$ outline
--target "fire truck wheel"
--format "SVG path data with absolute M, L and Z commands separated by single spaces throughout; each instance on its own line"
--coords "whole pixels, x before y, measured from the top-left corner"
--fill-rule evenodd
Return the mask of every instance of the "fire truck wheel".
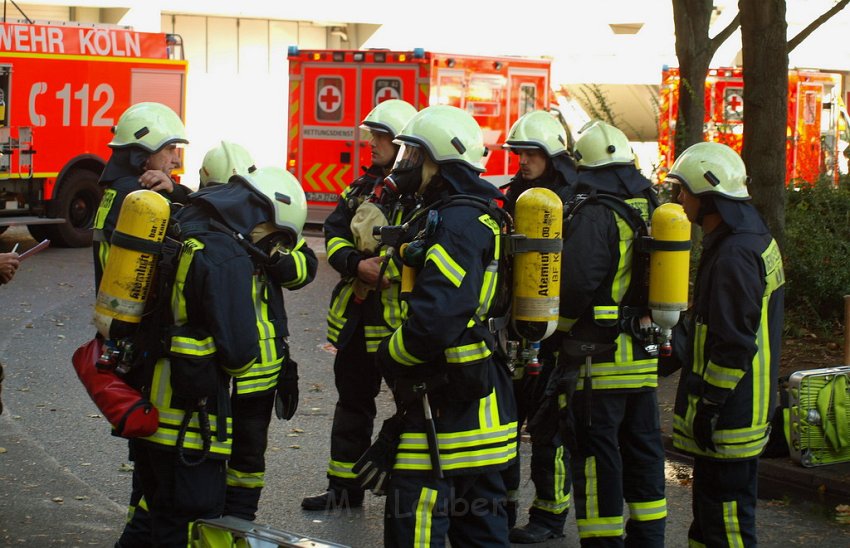
M 51 240 L 51 245 L 56 245 L 62 247 L 86 247 L 91 245 L 92 239 L 91 227 L 103 193 L 102 189 L 98 183 L 99 174 L 87 169 L 75 169 L 66 175 L 61 185 L 57 199 L 50 211 L 50 216 L 57 217 L 63 217 L 67 220 L 64 224 L 42 225 L 33 225 L 27 226 L 31 234 L 36 240 L 47 238 Z

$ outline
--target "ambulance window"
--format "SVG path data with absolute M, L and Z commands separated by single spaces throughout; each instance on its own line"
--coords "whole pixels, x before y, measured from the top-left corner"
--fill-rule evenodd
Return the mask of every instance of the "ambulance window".
M 537 89 L 536 85 L 529 83 L 520 84 L 518 111 L 518 115 L 521 116 L 536 109 Z
M 374 80 L 373 90 L 374 106 L 388 99 L 401 99 L 403 95 L 402 81 L 398 78 L 392 77 L 381 77 Z
M 498 76 L 487 76 L 475 75 L 470 80 L 469 90 L 467 96 L 467 103 L 466 110 L 474 116 L 480 116 L 495 117 L 500 115 L 500 110 L 503 90 L 505 86 L 505 81 L 504 77 Z
M 431 105 L 448 105 L 463 108 L 463 94 L 464 88 L 463 73 L 459 72 L 447 73 L 441 72 L 438 78 L 438 85 L 436 90 L 436 96 L 431 95 L 430 102 Z

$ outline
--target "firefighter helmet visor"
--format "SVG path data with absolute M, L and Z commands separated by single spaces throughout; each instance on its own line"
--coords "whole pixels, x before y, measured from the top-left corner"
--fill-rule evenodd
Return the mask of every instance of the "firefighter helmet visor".
M 407 171 L 412 169 L 419 168 L 423 165 L 426 157 L 426 153 L 422 147 L 412 143 L 406 142 L 400 145 L 392 171 Z

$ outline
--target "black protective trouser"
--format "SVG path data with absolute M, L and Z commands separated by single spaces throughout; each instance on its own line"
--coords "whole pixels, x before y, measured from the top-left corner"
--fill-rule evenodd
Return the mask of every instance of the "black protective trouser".
M 334 363 L 334 373 L 338 399 L 335 408 L 331 434 L 330 460 L 327 473 L 330 488 L 337 490 L 361 490 L 352 471 L 353 466 L 359 458 L 371 445 L 376 408 L 375 400 L 380 390 L 382 379 L 374 354 L 366 351 L 363 327 L 358 325 L 347 345 L 338 350 Z
M 191 523 L 199 519 L 210 519 L 220 517 L 224 507 L 226 480 L 226 460 L 208 458 L 196 466 L 185 466 L 179 462 L 177 453 L 165 447 L 160 448 L 150 443 L 138 442 L 134 448 L 135 464 L 148 506 L 151 536 L 149 547 L 184 547 L 188 545 L 188 533 Z
M 245 396 L 234 395 L 231 400 L 232 407 L 233 437 L 231 458 L 228 463 L 226 500 L 224 514 L 252 521 L 255 518 L 265 477 L 265 453 L 267 448 L 268 432 L 274 406 L 275 390 L 271 390 Z
M 143 491 L 138 472 L 134 470 L 132 477 L 132 483 L 130 499 L 128 507 L 127 520 L 123 530 L 121 536 L 116 544 L 116 548 L 147 548 L 151 543 L 150 518 L 147 507 L 147 503 L 143 495 Z M 130 460 L 134 460 L 131 452 Z
M 554 432 L 554 436 L 536 436 L 531 433 L 531 478 L 535 487 L 535 498 L 529 510 L 529 521 L 562 533 L 569 512 L 570 498 L 569 449 L 562 443 L 560 423 L 561 419 L 557 403 L 558 394 L 554 393 L 549 396 L 553 399 L 543 420 L 551 422 L 550 429 Z M 518 412 L 518 449 L 523 423 L 534 418 L 544 403 L 544 392 L 555 370 L 555 358 L 543 360 L 543 366 L 538 376 L 525 375 L 520 379 L 514 380 L 513 386 Z M 519 456 L 501 473 L 505 484 L 509 501 L 516 501 L 521 481 L 521 464 Z M 512 527 L 516 519 L 516 504 L 508 506 L 508 522 Z
M 447 537 L 454 548 L 475 547 L 485 547 L 492 548 L 509 546 L 507 520 L 505 512 L 505 490 L 500 472 L 486 472 L 436 479 L 430 475 L 393 474 L 388 485 L 385 507 L 384 528 L 384 547 L 395 548 L 416 546 L 445 547 Z
M 645 548 L 663 548 L 666 518 L 665 479 L 664 471 L 665 461 L 655 389 L 645 389 L 641 391 L 629 392 L 610 390 L 592 390 L 589 425 L 584 390 L 577 391 L 572 401 L 576 436 L 571 463 L 574 504 L 581 543 L 583 547 L 612 547 L 631 546 Z M 629 506 L 629 519 L 624 528 L 624 499 Z
M 709 547 L 751 547 L 757 545 L 755 515 L 757 498 L 758 458 L 730 462 L 713 460 L 697 456 L 694 460 L 693 477 L 693 519 L 688 534 L 689 541 L 693 544 Z

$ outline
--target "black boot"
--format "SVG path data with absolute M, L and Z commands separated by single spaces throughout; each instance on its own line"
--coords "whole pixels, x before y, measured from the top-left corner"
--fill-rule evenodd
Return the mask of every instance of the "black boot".
M 509 539 L 511 543 L 526 544 L 540 543 L 550 539 L 564 537 L 564 533 L 561 531 L 554 530 L 542 525 L 530 521 L 525 526 L 512 528 L 509 533 Z
M 330 488 L 326 491 L 317 495 L 303 498 L 301 504 L 302 508 L 306 510 L 313 511 L 329 510 L 340 508 L 357 508 L 362 506 L 364 495 L 363 490 L 338 490 Z

